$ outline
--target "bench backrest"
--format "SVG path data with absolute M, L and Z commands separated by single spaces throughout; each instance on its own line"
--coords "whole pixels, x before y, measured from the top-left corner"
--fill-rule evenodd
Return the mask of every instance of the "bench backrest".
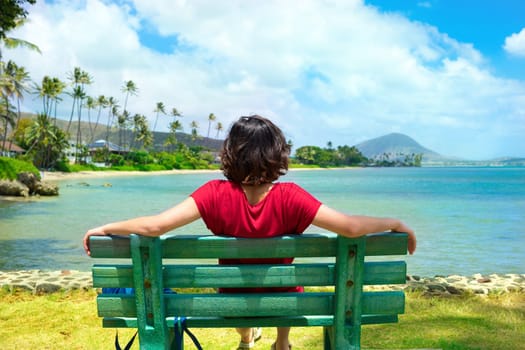
M 167 348 L 170 336 L 168 328 L 174 317 L 186 317 L 188 326 L 193 327 L 312 326 L 326 326 L 325 343 L 329 342 L 334 349 L 359 348 L 361 324 L 396 322 L 398 314 L 404 313 L 404 293 L 400 291 L 363 292 L 363 285 L 402 284 L 406 282 L 406 265 L 404 261 L 383 261 L 365 262 L 365 256 L 406 255 L 407 235 L 402 233 L 375 234 L 355 239 L 350 239 L 329 233 L 295 235 L 261 239 L 247 239 L 212 236 L 179 235 L 159 238 L 151 238 L 134 235 L 129 237 L 95 236 L 90 238 L 90 247 L 93 258 L 119 258 L 128 259 L 127 263 L 96 264 L 93 268 L 93 287 L 134 288 L 136 295 L 100 294 L 97 299 L 98 311 L 105 327 L 138 327 L 141 344 L 158 344 L 147 348 Z M 304 293 L 219 294 L 212 289 L 222 287 L 284 287 L 298 285 L 308 287 L 335 287 L 331 288 L 310 288 Z M 216 258 L 277 258 L 296 257 L 294 263 L 289 265 L 270 264 L 258 265 L 217 265 Z M 177 294 L 170 293 L 164 288 L 177 288 Z

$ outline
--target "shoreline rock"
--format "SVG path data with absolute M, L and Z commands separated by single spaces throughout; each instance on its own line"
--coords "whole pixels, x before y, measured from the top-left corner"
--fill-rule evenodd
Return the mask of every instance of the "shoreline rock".
M 415 276 L 407 276 L 407 283 L 403 285 L 365 286 L 364 290 L 404 290 L 408 292 L 420 292 L 426 295 L 440 296 L 469 294 L 484 295 L 491 293 L 507 293 L 512 292 L 525 293 L 525 274 L 493 274 L 487 275 L 475 274 L 471 276 L 450 275 L 446 276 L 425 277 Z M 22 270 L 20 271 L 0 271 L 0 287 L 11 290 L 22 289 L 37 294 L 44 294 L 56 292 L 62 290 L 93 290 L 91 272 L 87 271 L 67 270 L 50 271 L 40 270 Z
M 433 277 L 407 276 L 407 283 L 403 285 L 372 286 L 363 288 L 366 290 L 387 290 L 391 289 L 398 290 L 404 290 L 408 292 L 420 292 L 426 295 L 459 295 L 468 294 L 487 295 L 490 293 L 505 293 L 512 292 L 525 293 L 525 274 L 491 274 L 489 275 L 475 274 L 471 276 L 452 275 L 446 276 L 438 275 Z
M 59 190 L 58 185 L 45 181 L 41 181 L 36 175 L 30 172 L 22 172 L 17 175 L 17 180 L 10 180 L 0 179 L 0 195 L 11 196 L 18 196 L 26 198 L 30 196 L 57 196 Z

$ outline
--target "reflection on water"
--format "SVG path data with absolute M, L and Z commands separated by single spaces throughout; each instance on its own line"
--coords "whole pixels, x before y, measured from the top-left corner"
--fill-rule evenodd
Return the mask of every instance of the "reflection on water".
M 82 250 L 78 245 L 68 240 L 38 239 L 15 239 L 11 240 L 2 240 L 0 244 L 0 265 L 2 270 L 22 270 L 37 269 L 50 270 L 61 269 L 66 266 L 72 269 L 78 269 L 83 266 L 83 259 L 77 258 L 81 256 Z

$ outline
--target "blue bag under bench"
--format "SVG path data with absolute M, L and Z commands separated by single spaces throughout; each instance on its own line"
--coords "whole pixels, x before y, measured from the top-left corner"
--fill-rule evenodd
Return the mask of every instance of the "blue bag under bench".
M 91 257 L 96 258 L 126 259 L 123 263 L 95 264 L 93 268 L 93 285 L 97 288 L 135 288 L 135 294 L 99 294 L 97 298 L 98 315 L 103 318 L 103 327 L 138 328 L 141 349 L 168 349 L 173 337 L 173 318 L 184 317 L 188 328 L 209 328 L 291 326 L 324 326 L 324 349 L 360 349 L 361 325 L 397 322 L 399 314 L 404 312 L 405 300 L 403 291 L 363 291 L 364 285 L 406 284 L 406 261 L 365 261 L 365 257 L 376 256 L 407 255 L 407 235 L 403 233 L 380 233 L 352 239 L 329 233 L 307 234 L 258 239 L 249 239 L 203 235 L 179 235 L 154 238 L 133 235 L 129 237 L 111 236 L 90 236 Z M 304 293 L 221 294 L 214 292 L 218 288 L 265 287 L 299 286 L 307 287 Z M 273 258 L 296 257 L 294 264 L 218 265 L 216 258 Z M 168 288 L 174 288 L 178 293 L 169 293 Z

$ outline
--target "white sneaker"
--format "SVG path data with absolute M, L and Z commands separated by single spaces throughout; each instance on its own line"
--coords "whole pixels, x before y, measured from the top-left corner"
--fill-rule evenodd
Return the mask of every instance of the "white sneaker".
M 262 328 L 258 327 L 256 328 L 252 328 L 252 338 L 251 342 L 247 343 L 240 341 L 237 350 L 244 350 L 251 349 L 255 346 L 255 342 L 262 338 Z

